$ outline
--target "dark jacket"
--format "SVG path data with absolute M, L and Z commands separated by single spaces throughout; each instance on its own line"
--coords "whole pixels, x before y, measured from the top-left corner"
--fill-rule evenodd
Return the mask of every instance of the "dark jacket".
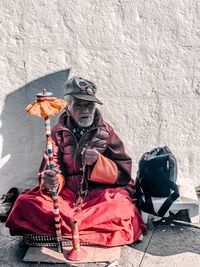
M 114 161 L 117 166 L 118 172 L 116 182 L 114 186 L 121 186 L 126 185 L 130 182 L 131 176 L 131 166 L 132 162 L 130 157 L 125 152 L 124 145 L 110 125 L 104 121 L 99 110 L 96 109 L 93 125 L 82 137 L 78 143 L 77 140 L 72 131 L 73 127 L 69 112 L 67 110 L 61 115 L 57 124 L 52 128 L 52 134 L 54 158 L 55 166 L 61 170 L 61 172 L 65 178 L 65 186 L 67 186 L 74 191 L 77 191 L 79 187 L 80 179 L 83 173 L 82 168 L 82 157 L 81 153 L 84 147 L 96 148 L 102 155 L 111 160 Z M 40 168 L 39 174 L 39 178 L 41 178 L 41 172 L 48 168 L 48 158 L 46 152 Z M 102 184 L 91 182 L 89 180 L 89 187 L 93 188 L 101 185 Z M 87 166 L 87 176 L 89 176 L 94 166 Z

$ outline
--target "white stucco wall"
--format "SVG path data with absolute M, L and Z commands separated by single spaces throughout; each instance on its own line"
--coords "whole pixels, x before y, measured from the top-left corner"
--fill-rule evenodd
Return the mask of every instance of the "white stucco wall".
M 94 81 L 98 87 L 98 96 L 105 103 L 101 109 L 105 117 L 114 127 L 124 142 L 128 153 L 133 157 L 133 176 L 135 176 L 139 159 L 143 153 L 159 145 L 168 145 L 174 153 L 178 161 L 179 179 L 184 179 L 195 186 L 200 183 L 200 173 L 199 169 L 200 157 L 200 80 L 199 76 L 200 66 L 200 2 L 196 0 L 142 0 L 138 1 L 128 0 L 67 0 L 33 0 L 1 0 L 0 5 L 0 73 L 1 80 L 0 97 L 0 112 L 1 116 L 0 141 L 0 177 L 1 181 L 0 194 L 4 192 L 11 186 L 22 186 L 27 187 L 34 182 L 44 149 L 44 138 L 42 121 L 38 118 L 29 116 L 24 113 L 24 107 L 35 99 L 35 94 L 45 87 L 54 93 L 57 97 L 62 97 L 64 82 L 68 75 L 64 70 L 70 69 L 70 76 L 79 75 Z

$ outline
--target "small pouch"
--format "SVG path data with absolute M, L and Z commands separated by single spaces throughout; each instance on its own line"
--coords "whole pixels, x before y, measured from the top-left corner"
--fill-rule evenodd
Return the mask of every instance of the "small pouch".
M 95 165 L 88 180 L 99 183 L 106 184 L 115 184 L 117 179 L 118 169 L 116 164 L 111 160 L 105 157 L 101 154 L 99 154 L 99 156 Z

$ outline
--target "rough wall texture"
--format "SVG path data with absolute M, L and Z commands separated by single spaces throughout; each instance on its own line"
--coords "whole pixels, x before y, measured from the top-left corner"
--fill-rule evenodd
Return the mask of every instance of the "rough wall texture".
M 200 155 L 200 121 L 200 80 L 198 76 L 200 68 L 200 4 L 198 0 L 142 0 L 138 1 L 126 0 L 67 0 L 37 0 L 33 1 L 23 0 L 8 1 L 2 0 L 0 4 L 0 71 L 1 83 L 0 96 L 1 116 L 0 141 L 1 193 L 13 185 L 21 184 L 28 186 L 32 178 L 36 177 L 37 172 L 44 148 L 44 140 L 42 122 L 36 118 L 31 118 L 23 112 L 24 107 L 34 99 L 36 93 L 44 86 L 54 92 L 56 96 L 62 97 L 63 84 L 68 74 L 63 69 L 70 69 L 70 75 L 80 75 L 94 81 L 99 89 L 98 97 L 105 103 L 102 109 L 105 118 L 112 123 L 126 145 L 127 151 L 133 158 L 133 177 L 136 173 L 138 160 L 143 153 L 159 145 L 168 145 L 177 157 L 179 173 L 179 179 L 183 179 L 195 185 L 200 184 L 200 173 L 199 169 Z

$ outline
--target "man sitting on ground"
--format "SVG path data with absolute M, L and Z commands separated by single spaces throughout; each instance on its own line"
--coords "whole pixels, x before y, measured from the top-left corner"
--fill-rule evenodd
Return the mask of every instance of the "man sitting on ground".
M 51 190 L 57 187 L 59 207 L 62 225 L 62 236 L 66 238 L 71 238 L 71 233 L 70 224 L 73 219 L 78 222 L 80 241 L 97 245 L 112 246 L 117 246 L 126 244 L 130 244 L 138 240 L 142 233 L 146 228 L 136 207 L 132 200 L 133 195 L 131 175 L 131 159 L 126 153 L 122 142 L 117 135 L 114 130 L 108 123 L 104 121 L 100 112 L 96 107 L 96 103 L 101 104 L 103 103 L 96 98 L 96 86 L 91 82 L 78 77 L 73 77 L 65 84 L 65 97 L 68 103 L 65 111 L 60 117 L 58 122 L 52 129 L 53 148 L 55 165 L 55 171 L 49 170 L 48 155 L 45 153 L 39 172 L 39 186 L 36 187 L 20 195 L 15 203 L 6 223 L 9 228 L 12 235 L 22 235 L 27 232 L 45 236 L 55 237 L 53 206 L 51 196 Z

